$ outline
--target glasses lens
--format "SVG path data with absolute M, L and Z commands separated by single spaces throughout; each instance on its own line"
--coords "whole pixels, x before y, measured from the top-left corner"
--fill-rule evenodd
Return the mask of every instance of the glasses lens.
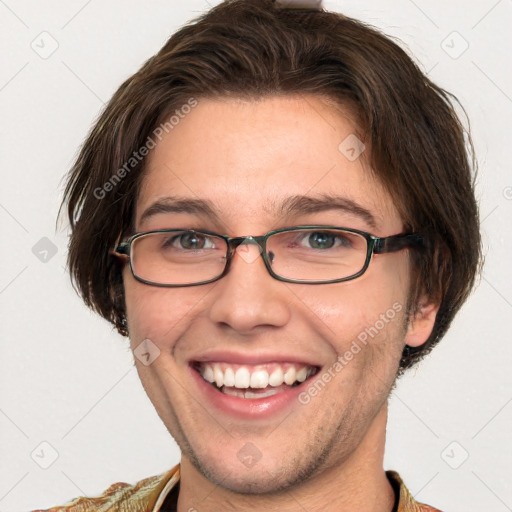
M 285 278 L 309 281 L 328 281 L 350 277 L 360 272 L 364 267 L 367 255 L 367 241 L 365 237 L 359 234 L 339 229 L 321 229 L 293 230 L 274 234 L 267 240 L 267 251 L 275 274 Z
M 135 239 L 132 244 L 131 255 L 131 262 L 134 274 L 142 280 L 157 284 L 168 285 L 181 285 L 197 283 L 213 279 L 222 274 L 226 263 L 227 245 L 223 238 L 194 231 L 176 231 L 161 233 L 149 233 Z

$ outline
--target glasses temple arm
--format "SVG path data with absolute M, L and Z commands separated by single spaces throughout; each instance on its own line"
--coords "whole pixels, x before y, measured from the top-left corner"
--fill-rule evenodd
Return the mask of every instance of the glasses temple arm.
M 114 255 L 122 255 L 129 256 L 129 251 L 130 243 L 128 242 L 122 242 L 118 244 L 112 249 L 109 252 Z
M 384 253 L 395 252 L 407 247 L 413 246 L 420 247 L 425 247 L 426 242 L 423 236 L 418 234 L 408 234 L 404 235 L 397 235 L 384 238 L 375 238 L 374 253 Z

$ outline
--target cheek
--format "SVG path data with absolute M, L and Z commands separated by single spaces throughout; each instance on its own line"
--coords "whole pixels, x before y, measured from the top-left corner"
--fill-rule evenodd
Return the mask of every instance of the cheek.
M 391 290 L 387 288 L 377 288 L 373 285 L 367 294 L 361 288 L 353 289 L 349 287 L 341 289 L 325 291 L 321 293 L 309 293 L 297 294 L 301 301 L 314 313 L 314 317 L 328 328 L 336 332 L 350 330 L 352 335 L 354 329 L 363 328 L 376 323 L 380 325 L 379 319 L 383 317 L 388 321 L 401 319 L 406 309 L 406 302 L 407 294 L 400 290 Z
M 187 330 L 192 319 L 197 317 L 201 313 L 203 306 L 203 301 L 206 291 L 195 287 L 177 289 L 156 287 L 145 285 L 136 281 L 129 276 L 125 281 L 125 292 L 128 327 L 131 343 L 136 345 L 140 340 L 148 338 L 160 347 L 171 344 Z
M 330 340 L 337 353 L 346 350 L 355 339 L 364 345 L 365 341 L 379 351 L 379 345 L 387 346 L 393 342 L 400 351 L 404 333 L 405 316 L 409 283 L 407 275 L 408 269 L 401 255 L 396 258 L 374 260 L 367 272 L 359 279 L 331 285 L 303 288 L 297 292 L 297 296 L 306 308 L 315 314 L 308 316 L 316 329 L 321 331 L 326 340 Z

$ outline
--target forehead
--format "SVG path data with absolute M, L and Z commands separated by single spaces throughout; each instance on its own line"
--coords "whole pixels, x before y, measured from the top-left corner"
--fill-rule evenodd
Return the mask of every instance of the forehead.
M 318 199 L 336 197 L 372 214 L 378 227 L 388 221 L 400 225 L 400 220 L 389 196 L 374 177 L 368 166 L 368 148 L 356 157 L 362 149 L 358 127 L 349 112 L 318 96 L 302 95 L 298 96 L 277 96 L 251 101 L 236 99 L 203 99 L 164 135 L 149 155 L 137 203 L 136 218 L 137 223 L 151 205 L 170 197 L 207 202 L 212 214 L 218 213 L 231 225 L 245 223 L 258 228 L 277 221 L 291 203 L 304 205 L 304 212 L 308 211 L 308 198 Z

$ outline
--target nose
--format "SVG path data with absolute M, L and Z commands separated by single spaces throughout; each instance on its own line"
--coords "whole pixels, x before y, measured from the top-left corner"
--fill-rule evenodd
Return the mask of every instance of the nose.
M 249 333 L 260 327 L 282 327 L 288 323 L 291 315 L 290 308 L 290 294 L 286 284 L 275 279 L 269 275 L 261 255 L 261 249 L 259 245 L 251 243 L 243 244 L 238 246 L 232 259 L 229 271 L 218 283 L 213 291 L 214 295 L 209 313 L 210 319 L 218 325 L 227 326 L 240 333 Z

